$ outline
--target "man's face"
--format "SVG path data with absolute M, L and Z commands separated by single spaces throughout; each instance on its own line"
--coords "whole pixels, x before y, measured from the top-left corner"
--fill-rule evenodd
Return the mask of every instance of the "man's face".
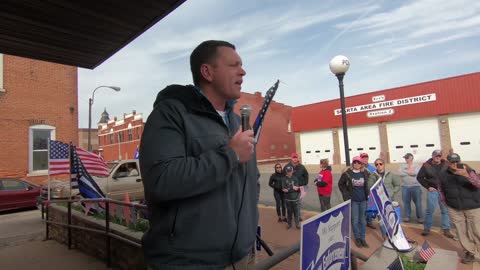
M 299 163 L 299 159 L 296 157 L 292 157 L 291 160 L 294 165 L 297 165 Z
M 441 155 L 437 155 L 433 157 L 432 156 L 433 162 L 433 163 L 438 164 L 441 162 Z
M 364 164 L 368 164 L 369 158 L 368 156 L 364 156 L 362 159 Z
M 404 158 L 407 163 L 413 160 L 413 157 L 412 156 L 408 156 Z
M 243 77 L 246 73 L 242 66 L 242 61 L 240 57 L 234 49 L 227 47 L 217 47 L 217 54 L 216 58 L 211 65 L 211 83 L 217 95 L 227 100 L 232 100 L 240 98 L 241 85 L 243 81 Z

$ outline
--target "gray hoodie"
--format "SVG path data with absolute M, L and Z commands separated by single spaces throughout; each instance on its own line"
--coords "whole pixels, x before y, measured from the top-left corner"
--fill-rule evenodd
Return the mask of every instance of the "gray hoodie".
M 420 184 L 417 180 L 416 177 L 420 169 L 420 166 L 414 163 L 412 164 L 413 168 L 413 171 L 408 171 L 408 164 L 405 163 L 400 166 L 398 174 L 401 179 L 401 185 L 404 186 L 408 187 L 415 186 L 420 186 Z

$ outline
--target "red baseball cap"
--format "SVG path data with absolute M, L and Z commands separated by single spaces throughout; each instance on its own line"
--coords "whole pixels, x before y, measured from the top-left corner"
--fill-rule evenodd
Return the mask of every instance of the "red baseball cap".
M 361 158 L 368 157 L 370 156 L 366 153 L 361 153 L 360 156 Z
M 296 153 L 292 153 L 291 156 L 291 158 L 298 158 L 298 154 Z

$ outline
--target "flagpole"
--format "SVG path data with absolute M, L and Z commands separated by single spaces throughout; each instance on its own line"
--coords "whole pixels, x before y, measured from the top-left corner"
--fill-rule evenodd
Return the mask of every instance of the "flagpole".
M 48 162 L 49 166 L 48 173 L 48 192 L 47 190 L 48 195 L 47 198 L 49 202 L 50 200 L 50 194 L 51 196 L 50 191 L 51 187 L 50 170 L 50 143 L 51 141 L 49 137 L 48 139 L 47 147 L 48 151 L 47 150 L 48 154 Z

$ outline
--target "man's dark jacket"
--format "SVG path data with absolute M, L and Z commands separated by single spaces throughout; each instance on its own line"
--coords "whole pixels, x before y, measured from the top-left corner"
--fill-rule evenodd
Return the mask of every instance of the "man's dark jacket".
M 232 112 L 231 106 L 227 110 L 229 128 L 224 122 L 207 98 L 194 86 L 171 85 L 159 92 L 152 111 L 146 123 L 141 142 L 140 154 L 140 164 L 146 200 L 151 216 L 149 230 L 142 239 L 145 258 L 148 265 L 155 269 L 223 269 L 226 265 L 239 260 L 250 252 L 255 240 L 258 221 L 257 198 L 257 180 L 259 176 L 255 158 L 244 164 L 240 164 L 234 151 L 227 145 L 240 126 L 240 117 Z
M 294 166 L 292 162 L 289 162 L 288 164 L 284 166 L 283 171 L 285 175 L 286 173 L 285 169 L 287 166 L 291 166 L 294 170 L 294 171 L 293 175 L 297 178 L 299 182 L 298 185 L 300 186 L 304 186 L 308 185 L 309 177 L 308 171 L 307 170 L 304 165 L 300 164 L 300 163 L 295 166 Z
M 449 163 L 448 161 L 442 159 L 440 165 L 440 169 L 438 172 L 434 167 L 432 158 L 431 158 L 425 162 L 422 166 L 417 175 L 417 180 L 422 186 L 428 190 L 429 187 L 433 187 L 433 188 L 437 189 L 439 181 L 440 174 L 444 172 L 448 169 Z
M 441 191 L 444 197 L 445 202 L 448 206 L 457 210 L 466 210 L 480 208 L 480 190 L 474 185 L 465 177 L 460 175 L 455 174 L 449 169 L 440 175 L 441 185 Z M 473 170 L 467 169 L 467 172 L 471 172 Z

